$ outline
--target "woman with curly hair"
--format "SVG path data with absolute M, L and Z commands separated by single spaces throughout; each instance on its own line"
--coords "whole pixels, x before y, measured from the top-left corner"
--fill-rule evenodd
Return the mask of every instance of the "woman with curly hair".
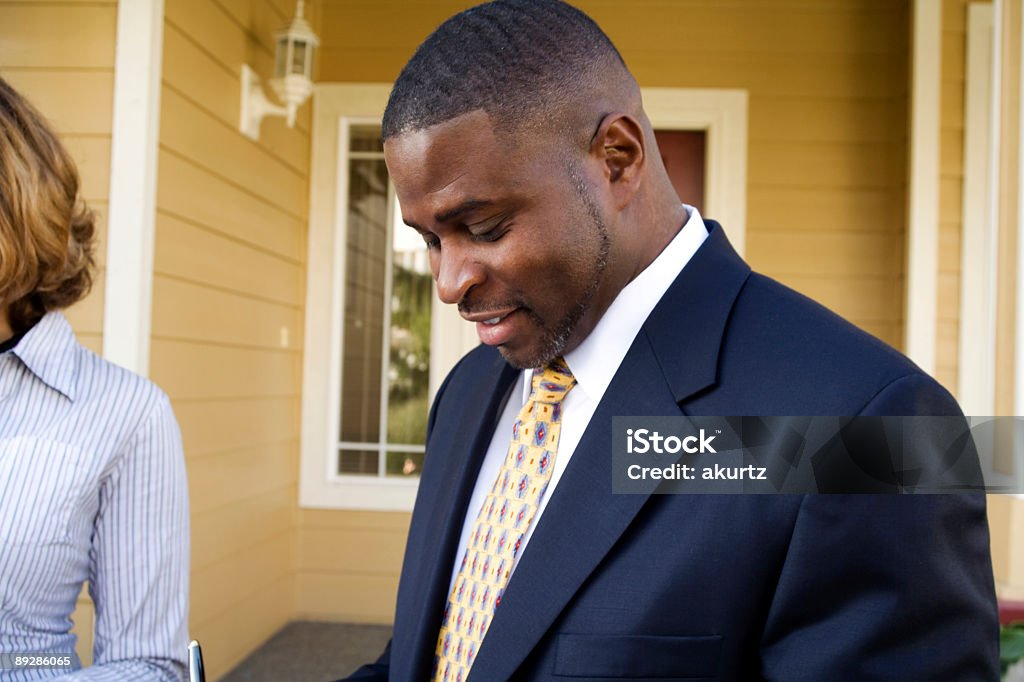
M 129 681 L 183 679 L 187 634 L 189 516 L 185 470 L 179 431 L 166 395 L 152 383 L 101 359 L 79 344 L 61 311 L 90 291 L 94 261 L 94 218 L 80 198 L 76 166 L 46 121 L 28 102 L 0 78 L 0 681 L 48 679 Z M 76 656 L 70 616 L 85 581 L 95 604 L 94 665 L 83 670 Z

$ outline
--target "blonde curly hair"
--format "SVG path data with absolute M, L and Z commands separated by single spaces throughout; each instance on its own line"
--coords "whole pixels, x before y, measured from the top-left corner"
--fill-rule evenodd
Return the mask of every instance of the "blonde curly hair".
M 84 297 L 91 288 L 94 263 L 95 218 L 79 196 L 79 178 L 76 165 L 45 118 L 7 83 L 0 77 L 0 307 L 7 306 L 10 326 L 17 333 L 33 325 L 48 311 L 65 308 Z

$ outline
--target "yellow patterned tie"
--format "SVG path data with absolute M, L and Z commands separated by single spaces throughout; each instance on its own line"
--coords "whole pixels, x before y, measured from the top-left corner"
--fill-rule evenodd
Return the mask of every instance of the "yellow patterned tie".
M 516 419 L 508 453 L 493 485 L 478 514 L 446 607 L 437 644 L 432 679 L 441 682 L 464 682 L 468 674 L 508 582 L 512 567 L 551 478 L 561 425 L 561 401 L 576 382 L 562 358 L 556 358 L 548 367 L 534 371 L 531 394 Z

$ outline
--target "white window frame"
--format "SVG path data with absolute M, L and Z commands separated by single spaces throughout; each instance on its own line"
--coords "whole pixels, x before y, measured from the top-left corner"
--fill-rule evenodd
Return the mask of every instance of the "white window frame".
M 746 90 L 725 89 L 641 88 L 644 108 L 655 130 L 700 130 L 706 133 L 704 214 L 722 224 L 731 243 L 741 256 L 745 254 L 748 95 Z
M 388 84 L 318 84 L 314 95 L 304 347 L 299 505 L 305 508 L 411 511 L 419 479 L 341 476 L 336 473 L 340 411 L 341 349 L 347 211 L 336 202 L 347 195 L 347 164 L 338 164 L 346 152 L 344 131 L 350 123 L 380 121 L 391 88 Z M 745 246 L 748 97 L 746 91 L 669 88 L 643 88 L 642 92 L 648 117 L 657 130 L 701 130 L 706 133 L 705 204 L 708 216 L 721 220 L 735 248 L 742 254 Z M 473 326 L 462 321 L 454 307 L 439 304 L 432 317 L 430 387 L 431 398 L 444 377 L 459 358 L 479 343 Z
M 1015 345 L 1014 362 L 1015 366 L 1013 410 L 1015 415 L 1024 416 L 1024 201 L 1018 200 L 1018 214 L 1016 218 L 1016 242 L 1017 250 L 1015 267 L 1016 271 L 1016 287 L 1015 304 L 1016 308 L 1014 333 Z M 1024 197 L 1024 158 L 1024 82 L 1019 89 L 1018 124 L 1018 169 L 1017 173 L 1018 197 Z M 1014 28 L 1019 32 L 1019 62 L 1024 68 L 1024 13 L 1019 13 L 1020 26 Z M 1018 462 L 1024 460 L 1024 443 L 1018 442 L 1017 447 Z M 1002 0 L 996 0 L 997 12 L 1001 7 Z M 996 33 L 1000 31 L 997 24 Z
M 380 406 L 379 431 L 381 435 L 377 442 L 338 441 L 336 447 L 350 451 L 363 451 L 376 450 L 378 457 L 377 478 L 368 478 L 364 475 L 335 474 L 332 468 L 330 475 L 342 482 L 363 486 L 370 482 L 386 482 L 389 486 L 401 484 L 407 485 L 410 479 L 385 479 L 388 452 L 423 453 L 424 447 L 406 444 L 392 444 L 387 441 L 389 389 L 387 374 L 387 367 L 390 349 L 391 305 L 394 267 L 393 258 L 389 256 L 385 260 L 383 302 L 383 326 L 381 354 L 382 368 L 380 379 Z M 379 126 L 379 117 L 341 117 L 338 121 L 338 153 L 339 159 L 346 155 L 348 160 L 377 158 L 378 152 L 354 152 L 350 150 L 350 132 L 353 126 Z M 332 340 L 331 347 L 337 355 L 337 366 L 340 377 L 333 385 L 339 393 L 346 376 L 341 369 L 344 339 L 341 330 L 344 305 L 344 291 L 338 303 L 337 335 Z M 393 187 L 389 180 L 387 189 L 385 222 L 386 226 L 386 250 L 393 244 L 394 214 L 396 200 Z M 347 196 L 349 188 L 348 163 L 338 166 L 338 196 Z M 348 235 L 348 211 L 339 211 L 336 216 L 337 234 Z M 347 257 L 343 247 L 339 269 L 341 281 L 345 281 L 345 261 Z M 334 426 L 335 433 L 340 429 L 340 416 Z M 433 397 L 436 388 L 432 386 L 429 395 Z M 345 246 L 346 240 L 341 238 L 338 243 Z M 340 410 L 340 399 L 336 407 Z

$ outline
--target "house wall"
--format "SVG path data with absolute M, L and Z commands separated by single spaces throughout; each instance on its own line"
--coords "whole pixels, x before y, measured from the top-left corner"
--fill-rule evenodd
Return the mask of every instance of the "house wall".
M 997 288 L 996 363 L 997 368 L 995 405 L 997 414 L 1014 414 L 1014 377 L 1015 351 L 1024 340 L 1014 338 L 1016 314 L 1016 262 L 1020 191 L 1019 179 L 1022 168 L 1020 150 L 1021 92 L 1021 80 L 1024 67 L 1021 63 L 1021 24 L 1024 11 L 1022 0 L 1004 0 L 1001 4 L 1001 49 L 1003 53 L 1001 66 L 1000 143 L 998 206 Z
M 749 126 L 747 255 L 754 267 L 808 294 L 896 347 L 902 343 L 909 34 L 909 6 L 904 0 L 779 0 L 769 3 L 732 0 L 581 0 L 576 2 L 608 31 L 642 86 L 741 88 L 749 91 Z M 409 515 L 301 510 L 299 520 L 297 615 L 390 623 Z M 324 0 L 320 82 L 391 82 L 417 45 L 442 20 L 474 2 L 447 0 L 425 3 L 396 0 Z
M 151 377 L 170 394 L 182 431 L 189 477 L 192 519 L 191 635 L 202 642 L 208 671 L 213 678 L 220 676 L 290 619 L 294 608 L 298 449 L 309 161 L 309 105 L 300 109 L 295 130 L 287 130 L 282 118 L 265 119 L 258 143 L 238 132 L 241 65 L 248 62 L 266 81 L 273 72 L 273 33 L 287 24 L 294 12 L 293 0 L 165 0 L 152 322 Z
M 68 310 L 67 315 L 80 341 L 98 354 L 102 351 L 104 268 L 106 245 L 106 216 L 108 208 L 114 68 L 114 39 L 116 31 L 116 1 L 85 2 L 70 0 L 48 3 L 29 3 L 0 0 L 0 75 L 29 100 L 50 120 L 77 164 L 81 178 L 81 193 L 97 215 L 97 274 L 92 291 L 86 298 Z M 73 617 L 80 658 L 87 664 L 91 662 L 93 606 L 84 589 Z

